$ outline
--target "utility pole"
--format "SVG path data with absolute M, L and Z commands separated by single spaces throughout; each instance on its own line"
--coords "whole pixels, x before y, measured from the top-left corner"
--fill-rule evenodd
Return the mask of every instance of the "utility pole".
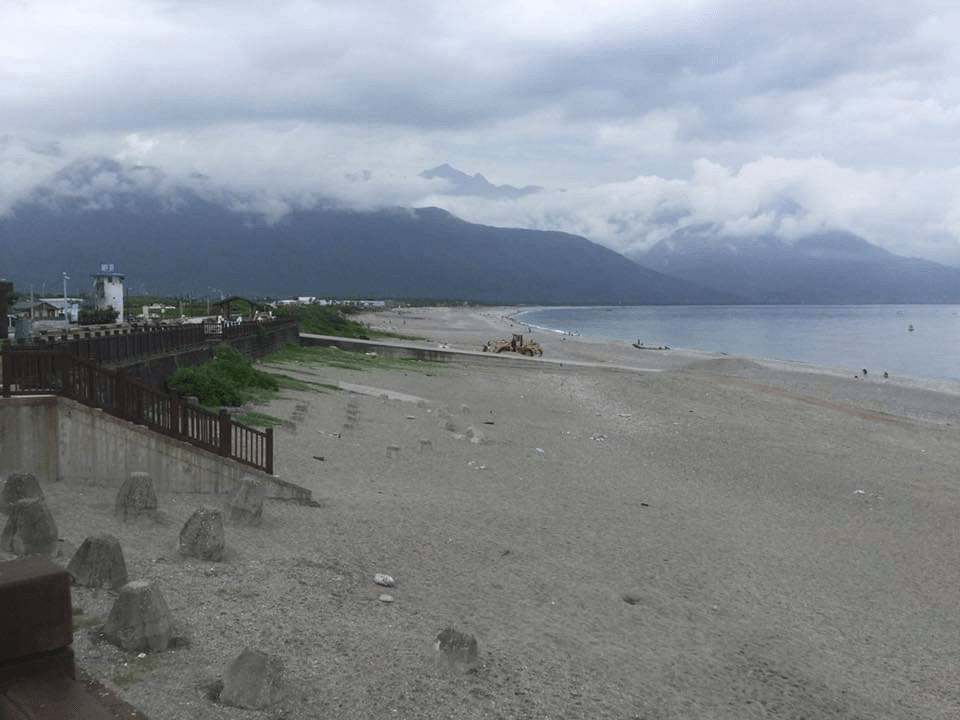
M 65 325 L 64 326 L 64 332 L 67 333 L 69 329 L 69 320 L 67 304 L 67 281 L 70 279 L 64 270 L 63 275 L 63 308 Z

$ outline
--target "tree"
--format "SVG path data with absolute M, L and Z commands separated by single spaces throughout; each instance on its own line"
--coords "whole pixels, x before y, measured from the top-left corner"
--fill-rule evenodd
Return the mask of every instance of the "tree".
M 80 309 L 78 317 L 78 325 L 87 325 L 110 324 L 115 323 L 120 313 L 111 307 L 103 308 L 98 308 L 86 306 Z

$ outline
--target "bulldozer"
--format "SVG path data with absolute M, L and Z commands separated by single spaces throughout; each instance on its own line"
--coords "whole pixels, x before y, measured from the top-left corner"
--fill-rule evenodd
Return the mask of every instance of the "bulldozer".
M 538 343 L 530 341 L 525 342 L 521 334 L 513 334 L 512 339 L 508 340 L 504 339 L 500 339 L 488 342 L 483 348 L 484 352 L 502 353 L 507 352 L 512 352 L 531 357 L 538 356 L 542 356 L 543 352 L 541 345 Z

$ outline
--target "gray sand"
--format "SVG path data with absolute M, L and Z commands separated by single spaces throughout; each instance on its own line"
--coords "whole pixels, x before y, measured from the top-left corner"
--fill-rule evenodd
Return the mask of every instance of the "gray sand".
M 957 718 L 960 581 L 960 491 L 956 396 L 905 382 L 855 379 L 837 371 L 685 351 L 641 351 L 622 345 L 534 332 L 545 347 L 543 360 L 461 360 L 420 373 L 285 366 L 287 373 L 342 385 L 340 393 L 291 393 L 259 410 L 291 420 L 278 434 L 278 475 L 312 488 L 320 509 L 270 503 L 262 530 L 230 530 L 227 561 L 216 566 L 174 559 L 175 534 L 196 501 L 184 496 L 160 498 L 170 517 L 169 528 L 130 530 L 96 514 L 99 530 L 122 538 L 132 576 L 158 578 L 174 614 L 188 618 L 193 644 L 170 653 L 122 694 L 154 719 L 236 717 L 206 701 L 199 690 L 247 643 L 283 657 L 292 689 L 281 708 L 288 718 Z M 473 350 L 511 331 L 506 309 L 432 308 L 370 315 L 368 322 L 421 336 L 425 345 Z M 46 491 L 64 536 L 79 542 L 104 500 L 59 485 Z M 456 672 L 436 661 L 431 642 L 449 624 L 478 637 L 480 664 L 472 672 Z M 78 656 L 109 683 L 113 658 L 79 640 Z M 397 579 L 389 605 L 371 578 L 380 571 Z M 90 593 L 80 599 L 95 611 L 107 601 Z M 246 712 L 244 718 L 274 718 L 276 711 Z

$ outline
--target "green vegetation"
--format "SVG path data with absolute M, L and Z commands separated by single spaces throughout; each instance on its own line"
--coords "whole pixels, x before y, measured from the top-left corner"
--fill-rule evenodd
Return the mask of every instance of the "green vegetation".
M 330 335 L 339 337 L 368 339 L 375 337 L 389 337 L 416 340 L 416 337 L 399 335 L 380 330 L 369 328 L 360 322 L 349 318 L 349 314 L 360 313 L 362 309 L 349 306 L 325 305 L 306 305 L 282 306 L 276 309 L 277 317 L 290 318 L 298 320 L 300 331 L 304 333 Z
M 276 313 L 278 317 L 294 319 L 298 321 L 301 332 L 316 334 L 333 335 L 343 337 L 370 337 L 372 332 L 363 324 L 355 320 L 347 319 L 345 309 L 338 306 L 306 305 L 281 306 L 277 308 Z
M 85 615 L 83 609 L 75 607 L 73 610 L 73 632 L 100 626 L 105 623 L 99 616 L 93 615 Z
M 440 362 L 419 360 L 408 358 L 396 358 L 383 356 L 372 353 L 346 352 L 335 347 L 305 346 L 289 344 L 280 350 L 264 358 L 265 362 L 278 363 L 295 363 L 319 365 L 350 370 L 393 370 L 400 369 L 416 372 L 431 373 L 441 366 Z
M 197 366 L 182 368 L 175 374 L 169 384 L 179 395 L 193 395 L 199 398 L 202 405 L 213 407 L 226 405 L 237 406 L 256 396 L 257 391 L 279 391 L 280 382 L 270 374 L 254 368 L 252 363 L 235 350 L 227 346 L 221 346 L 212 360 Z
M 90 306 L 80 308 L 78 315 L 78 324 L 82 326 L 90 325 L 111 324 L 115 323 L 120 313 L 111 307 L 105 308 L 98 308 Z
M 242 424 L 253 427 L 277 427 L 283 425 L 284 420 L 268 414 L 257 412 L 249 412 L 242 415 L 236 415 L 233 419 Z
M 340 388 L 334 384 L 302 380 L 278 373 L 270 373 L 278 382 L 281 389 L 285 389 L 310 392 L 311 391 L 335 391 Z
M 117 660 L 114 665 L 112 681 L 121 689 L 126 689 L 142 680 L 159 665 L 159 658 L 154 655 L 146 655 L 142 658 L 136 655 L 128 655 Z

